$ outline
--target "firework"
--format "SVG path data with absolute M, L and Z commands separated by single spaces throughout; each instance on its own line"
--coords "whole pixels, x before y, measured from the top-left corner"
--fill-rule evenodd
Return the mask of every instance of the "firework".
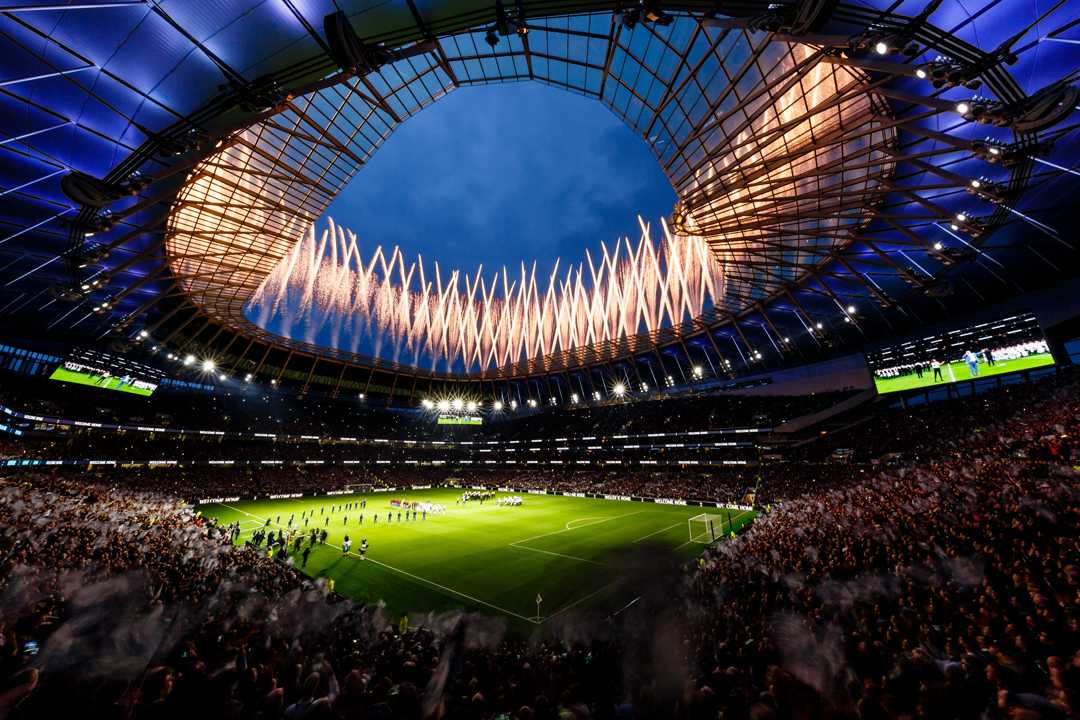
M 366 337 L 377 355 L 450 369 L 484 370 L 571 349 L 651 331 L 696 317 L 723 293 L 723 270 L 701 237 L 672 234 L 664 223 L 662 241 L 653 242 L 649 226 L 640 220 L 641 236 L 635 244 L 625 237 L 611 247 L 601 244 L 599 256 L 586 251 L 584 262 L 564 268 L 558 259 L 549 273 L 538 275 L 536 264 L 512 272 L 505 268 L 486 276 L 481 266 L 472 274 L 443 269 L 437 261 L 428 266 L 421 256 L 410 262 L 396 245 L 389 253 L 380 246 L 369 256 L 363 256 L 354 233 L 331 220 L 319 234 L 313 224 L 269 273 L 248 302 L 248 309 L 264 328 L 275 322 L 284 334 L 314 342 L 328 339 L 331 345 L 356 351 Z

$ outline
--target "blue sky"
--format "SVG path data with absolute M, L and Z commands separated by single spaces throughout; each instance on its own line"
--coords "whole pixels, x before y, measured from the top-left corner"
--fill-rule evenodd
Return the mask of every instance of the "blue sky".
M 669 215 L 676 197 L 644 141 L 600 102 L 534 82 L 462 88 L 452 92 L 400 126 L 331 205 L 327 213 L 357 233 L 366 255 L 376 245 L 401 246 L 410 260 L 419 252 L 426 258 L 471 272 L 482 262 L 487 274 L 500 267 L 539 260 L 538 269 L 549 268 L 555 257 L 577 264 L 586 250 L 628 234 L 637 239 L 637 214 L 656 225 L 660 217 Z

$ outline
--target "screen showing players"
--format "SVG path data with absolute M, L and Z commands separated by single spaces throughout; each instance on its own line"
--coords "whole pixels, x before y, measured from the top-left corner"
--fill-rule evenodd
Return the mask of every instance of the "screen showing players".
M 934 386 L 1023 370 L 1055 364 L 1037 318 L 1029 312 L 1015 315 L 889 346 L 867 354 L 868 365 L 873 373 L 876 388 L 880 394 Z
M 162 376 L 159 370 L 118 356 L 92 350 L 80 349 L 75 351 L 50 375 L 50 379 L 146 396 L 150 396 L 157 388 Z

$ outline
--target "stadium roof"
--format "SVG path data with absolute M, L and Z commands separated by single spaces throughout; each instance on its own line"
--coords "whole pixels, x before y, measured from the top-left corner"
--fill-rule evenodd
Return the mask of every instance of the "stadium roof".
M 827 0 L 712 2 L 322 2 L 318 0 L 130 1 L 2 4 L 3 47 L 0 126 L 0 313 L 8 326 L 84 339 L 128 338 L 144 329 L 166 346 L 216 354 L 231 371 L 375 392 L 410 394 L 420 385 L 458 378 L 272 335 L 247 320 L 242 309 L 262 280 L 399 123 L 460 86 L 532 79 L 592 97 L 607 105 L 649 144 L 681 200 L 671 219 L 676 231 L 703 236 L 724 268 L 724 296 L 695 321 L 642 336 L 569 350 L 469 376 L 468 381 L 570 383 L 570 377 L 610 371 L 630 377 L 682 374 L 703 363 L 716 372 L 773 365 L 887 334 L 1050 282 L 1077 268 L 1066 201 L 1078 188 L 1075 78 L 1080 58 L 1079 2 L 838 2 Z

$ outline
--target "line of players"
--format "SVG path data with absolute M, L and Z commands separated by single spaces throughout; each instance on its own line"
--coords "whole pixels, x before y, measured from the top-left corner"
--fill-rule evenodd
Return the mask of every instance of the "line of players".
M 319 507 L 319 516 L 324 518 L 324 527 L 328 527 L 331 517 L 340 510 L 343 514 L 343 527 L 348 525 L 348 512 L 359 510 L 359 515 L 355 518 L 361 526 L 365 520 L 363 511 L 366 507 L 366 499 L 337 506 L 331 506 L 329 514 L 325 512 L 325 507 Z M 405 508 L 404 515 L 404 521 L 415 521 L 419 518 L 425 521 L 428 513 L 427 507 L 418 508 Z M 315 516 L 315 510 L 301 512 L 301 518 L 304 528 L 308 527 L 310 522 Z M 300 526 L 294 512 L 288 519 L 285 528 L 291 531 L 295 522 L 299 530 Z M 394 510 L 387 511 L 386 523 L 391 523 L 394 519 Z M 372 523 L 377 525 L 379 518 L 379 513 L 374 511 L 371 515 Z M 403 522 L 402 511 L 399 507 L 396 514 L 397 522 Z M 281 526 L 281 516 L 277 515 L 274 524 Z M 271 521 L 267 519 L 265 524 L 269 526 Z
M 293 537 L 293 525 L 296 521 L 295 512 L 288 519 L 285 526 L 281 525 L 280 514 L 273 521 L 279 528 L 276 533 L 270 528 L 271 519 L 266 518 L 263 528 L 256 531 L 249 542 L 256 548 L 262 547 L 264 539 L 270 556 L 282 560 L 286 559 L 290 543 L 294 552 L 300 552 L 303 545 L 304 534 Z M 328 534 L 326 528 L 329 524 L 330 517 L 340 510 L 344 513 L 359 509 L 358 524 L 362 525 L 364 520 L 362 509 L 366 509 L 366 499 L 337 506 L 331 506 L 330 513 L 326 514 L 325 507 L 320 507 L 319 515 L 324 517 L 324 527 L 320 529 L 313 526 L 307 534 L 309 541 L 302 553 L 302 567 L 306 567 L 313 547 L 317 544 L 325 544 Z M 421 521 L 426 521 L 427 509 L 406 508 L 404 521 L 417 521 L 419 515 Z M 302 511 L 301 516 L 305 529 L 316 513 L 312 511 Z M 352 545 L 350 537 L 345 534 L 342 545 L 342 554 L 347 555 Z M 235 542 L 240 532 L 239 522 L 229 527 L 231 540 Z M 365 559 L 368 543 L 365 537 L 358 548 L 361 559 Z M 393 510 L 387 512 L 386 523 L 393 523 Z M 372 513 L 372 523 L 377 525 L 379 513 Z M 397 522 L 403 522 L 402 513 L 400 508 L 397 512 Z M 343 513 L 343 525 L 348 526 L 348 515 Z

